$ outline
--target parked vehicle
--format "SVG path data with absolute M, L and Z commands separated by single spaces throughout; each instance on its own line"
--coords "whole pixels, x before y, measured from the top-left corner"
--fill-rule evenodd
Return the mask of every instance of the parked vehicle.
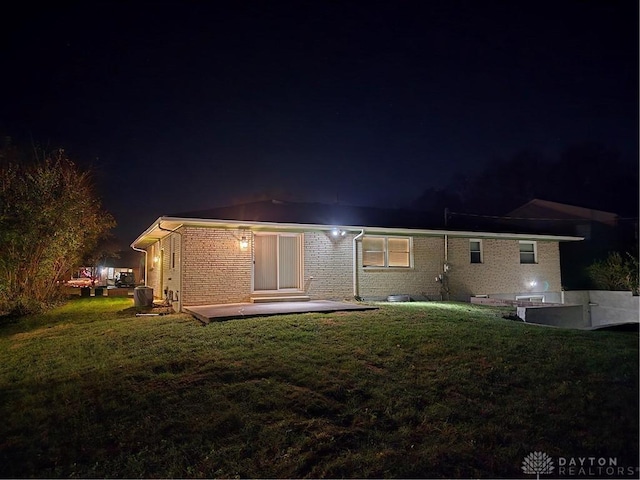
M 115 286 L 118 288 L 124 288 L 135 287 L 135 277 L 133 272 L 122 272 L 117 274 L 115 280 Z

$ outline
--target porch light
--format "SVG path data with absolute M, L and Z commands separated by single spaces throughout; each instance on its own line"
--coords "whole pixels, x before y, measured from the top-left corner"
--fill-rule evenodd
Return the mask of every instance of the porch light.
M 245 250 L 247 249 L 249 244 L 246 236 L 244 235 L 243 235 L 239 242 L 241 250 Z
M 332 231 L 332 236 L 337 238 L 338 237 L 343 237 L 346 235 L 346 231 L 345 230 L 341 230 L 337 228 L 334 228 Z
M 158 263 L 160 261 L 160 257 L 158 256 L 154 256 L 153 258 L 153 262 L 156 263 Z
M 529 282 L 529 287 L 532 288 L 533 288 L 537 286 L 537 282 L 534 280 L 533 280 Z

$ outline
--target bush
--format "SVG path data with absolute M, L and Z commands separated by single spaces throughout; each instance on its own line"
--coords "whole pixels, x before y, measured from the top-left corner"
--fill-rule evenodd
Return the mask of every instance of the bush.
M 618 252 L 610 252 L 606 259 L 597 261 L 588 267 L 587 270 L 589 277 L 596 288 L 606 290 L 627 290 L 632 291 L 634 295 L 639 295 L 639 279 L 638 270 L 639 266 L 638 259 L 627 252 L 624 257 Z
M 60 149 L 44 156 L 35 150 L 30 158 L 16 149 L 0 148 L 0 293 L 0 311 L 22 314 L 41 310 L 54 303 L 59 295 L 59 283 L 65 273 L 77 266 L 83 256 L 93 249 L 99 239 L 115 225 L 113 217 L 102 209 L 88 171 L 81 171 Z

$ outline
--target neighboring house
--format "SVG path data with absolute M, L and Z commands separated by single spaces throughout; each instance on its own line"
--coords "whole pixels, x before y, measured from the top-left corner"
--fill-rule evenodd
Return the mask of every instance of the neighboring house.
M 408 295 L 414 299 L 449 299 L 467 300 L 474 295 L 486 295 L 509 299 L 531 298 L 549 302 L 560 300 L 561 282 L 559 242 L 582 240 L 574 236 L 545 235 L 492 231 L 462 231 L 427 228 L 434 220 L 416 212 L 332 205 L 282 202 L 276 200 L 159 217 L 132 243 L 132 247 L 146 252 L 146 284 L 154 289 L 154 297 L 169 299 L 179 311 L 184 306 L 260 301 L 267 299 L 345 299 L 384 300 L 390 295 Z
M 597 260 L 606 258 L 610 251 L 627 252 L 637 254 L 637 219 L 625 219 L 614 213 L 538 199 L 534 199 L 508 213 L 504 222 L 517 228 L 525 228 L 550 234 L 565 235 L 573 235 L 583 237 L 586 241 L 563 243 L 560 248 L 561 252 L 562 284 L 567 289 L 587 289 L 591 287 L 586 268 Z
M 614 213 L 565 204 L 541 199 L 534 199 L 508 213 L 506 216 L 511 218 L 512 223 L 532 226 L 541 230 L 575 234 L 589 239 L 594 225 L 605 225 L 611 227 L 618 226 L 620 217 Z
M 139 252 L 133 250 L 117 251 L 116 256 L 105 259 L 96 268 L 96 285 L 111 287 L 115 286 L 119 277 L 122 273 L 133 273 L 136 283 L 144 283 L 144 255 Z

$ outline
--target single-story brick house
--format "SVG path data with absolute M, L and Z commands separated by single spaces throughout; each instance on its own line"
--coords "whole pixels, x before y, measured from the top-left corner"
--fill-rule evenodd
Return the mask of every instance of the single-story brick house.
M 559 235 L 576 235 L 584 238 L 583 242 L 567 242 L 560 245 L 561 255 L 562 281 L 564 286 L 572 290 L 583 290 L 593 288 L 593 283 L 587 272 L 587 267 L 598 260 L 604 260 L 611 251 L 626 252 L 633 252 L 638 246 L 638 218 L 625 218 L 615 213 L 539 199 L 533 199 L 527 203 L 508 213 L 502 222 L 516 227 L 522 227 Z
M 416 300 L 447 298 L 467 301 L 472 296 L 488 296 L 508 299 L 529 298 L 545 301 L 559 301 L 561 289 L 559 242 L 581 240 L 580 237 L 525 233 L 451 230 L 425 227 L 432 220 L 417 212 L 334 205 L 285 202 L 273 200 L 159 217 L 130 246 L 145 253 L 146 284 L 154 289 L 155 298 L 168 298 L 177 310 L 189 306 L 259 301 L 270 297 L 298 299 L 347 299 L 382 300 L 391 295 L 407 295 Z

